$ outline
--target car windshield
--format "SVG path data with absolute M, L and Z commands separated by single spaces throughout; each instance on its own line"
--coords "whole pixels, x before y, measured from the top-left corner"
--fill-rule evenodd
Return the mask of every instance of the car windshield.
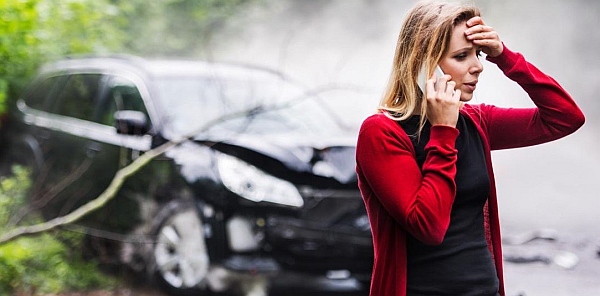
M 157 77 L 155 83 L 167 130 L 179 137 L 196 135 L 204 133 L 212 135 L 222 135 L 234 133 L 240 133 L 268 135 L 279 134 L 302 137 L 310 136 L 323 137 L 339 135 L 342 130 L 317 96 L 310 95 L 303 89 L 275 75 L 268 75 L 254 75 L 250 77 L 223 76 L 219 77 L 202 75 L 196 77 L 186 76 L 167 76 Z

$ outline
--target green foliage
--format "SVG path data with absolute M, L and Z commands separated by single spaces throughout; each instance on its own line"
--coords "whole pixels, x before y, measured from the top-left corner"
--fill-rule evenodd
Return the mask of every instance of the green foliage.
M 69 55 L 92 53 L 106 53 L 118 50 L 126 37 L 116 22 L 119 13 L 117 7 L 104 0 L 39 0 L 37 8 L 39 12 L 37 36 L 40 42 L 40 51 L 43 55 L 45 60 L 54 60 Z
M 209 46 L 211 36 L 217 28 L 245 5 L 255 0 L 104 0 L 0 0 L 0 63 L 0 115 L 5 111 L 7 102 L 14 102 L 26 83 L 32 76 L 41 63 L 71 55 L 94 53 L 128 53 L 146 56 L 159 55 L 192 55 Z
M 37 27 L 37 0 L 2 0 L 0 3 L 0 33 L 0 61 L 2 65 L 0 68 L 0 114 L 5 111 L 6 102 L 9 96 L 15 95 L 16 89 L 23 85 L 27 79 L 38 65 L 38 56 L 36 48 L 39 44 L 35 34 Z
M 71 233 L 61 233 L 56 235 L 46 234 L 33 238 L 23 238 L 0 246 L 0 295 L 8 295 L 20 291 L 35 291 L 41 293 L 55 293 L 71 290 L 84 290 L 101 287 L 107 287 L 114 284 L 113 280 L 98 272 L 95 262 L 85 262 L 80 258 L 71 253 L 81 245 L 82 235 Z M 15 167 L 13 176 L 0 180 L 0 233 L 6 231 L 5 226 L 14 212 L 24 204 L 25 196 L 30 184 L 27 169 Z M 28 222 L 39 222 L 39 218 Z
M 144 56 L 158 55 L 163 56 L 167 55 L 192 56 L 209 47 L 211 38 L 217 28 L 225 23 L 229 18 L 255 0 L 156 0 L 152 1 L 138 0 L 114 1 L 119 8 L 120 13 L 119 17 L 122 28 L 129 38 L 125 41 L 124 49 L 128 52 Z
M 211 36 L 220 25 L 245 5 L 255 0 L 19 0 L 0 0 L 0 115 L 14 102 L 41 63 L 71 55 L 86 54 L 128 53 L 146 56 L 157 55 L 193 55 L 209 44 Z M 71 289 L 82 289 L 105 285 L 111 282 L 98 273 L 94 263 L 84 263 L 64 245 L 74 246 L 81 242 L 81 237 L 74 235 L 68 237 L 45 234 L 34 239 L 24 238 L 0 246 L 0 295 L 10 294 L 17 290 L 24 291 L 52 292 Z M 26 192 L 30 185 L 26 170 L 17 167 L 12 177 L 0 180 L 0 233 L 6 231 L 12 215 L 24 205 Z
M 0 115 L 5 111 L 7 103 L 14 102 L 24 87 L 41 63 L 68 55 L 75 54 L 97 52 L 106 52 L 117 49 L 123 42 L 121 31 L 112 22 L 115 8 L 103 0 L 1 0 L 0 5 L 0 58 L 2 65 L 0 69 Z
M 13 293 L 17 291 L 36 291 L 42 293 L 56 293 L 74 290 L 78 291 L 104 287 L 108 287 L 114 284 L 110 278 L 98 272 L 95 262 L 86 262 L 72 257 L 64 243 L 49 234 L 44 234 L 39 237 L 33 238 L 24 238 L 0 247 L 0 294 L 4 295 Z
M 0 179 L 0 231 L 4 231 L 6 226 L 8 225 L 12 214 L 17 212 L 24 204 L 27 191 L 30 186 L 30 182 L 28 169 L 20 166 L 13 166 L 13 175 L 10 177 Z

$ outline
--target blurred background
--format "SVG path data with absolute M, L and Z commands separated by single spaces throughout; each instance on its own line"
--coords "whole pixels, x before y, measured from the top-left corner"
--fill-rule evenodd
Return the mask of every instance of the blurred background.
M 351 130 L 356 131 L 364 118 L 374 112 L 390 71 L 397 35 L 406 11 L 417 1 L 369 0 L 192 0 L 129 1 L 107 0 L 5 0 L 0 2 L 0 60 L 0 99 L 4 104 L 14 99 L 41 63 L 73 54 L 90 53 L 125 53 L 149 57 L 176 56 L 207 60 L 244 62 L 266 66 L 280 70 L 311 88 L 322 89 L 326 102 Z M 600 200 L 596 186 L 600 183 L 599 124 L 600 60 L 596 58 L 600 43 L 600 34 L 596 31 L 600 2 L 593 0 L 499 0 L 475 0 L 487 24 L 494 27 L 507 47 L 524 54 L 529 61 L 560 82 L 582 107 L 587 119 L 583 128 L 566 138 L 540 146 L 493 153 L 504 236 L 516 235 L 543 228 L 555 230 L 560 244 L 555 248 L 573 251 L 581 260 L 576 268 L 568 270 L 542 264 L 507 265 L 507 285 L 513 296 L 523 290 L 528 295 L 574 295 L 591 295 L 599 291 L 600 262 L 594 251 L 600 239 Z M 489 62 L 484 62 L 484 69 L 475 97 L 475 102 L 507 106 L 525 107 L 532 105 L 526 94 Z
M 525 55 L 528 60 L 560 82 L 582 107 L 587 119 L 585 126 L 575 134 L 556 142 L 534 147 L 493 153 L 504 228 L 518 230 L 543 227 L 555 228 L 560 231 L 598 235 L 600 202 L 595 187 L 600 179 L 600 155 L 596 149 L 599 139 L 597 114 L 600 110 L 594 94 L 600 90 L 600 62 L 593 57 L 600 45 L 600 35 L 593 30 L 600 8 L 600 2 L 580 0 L 574 1 L 545 1 L 539 0 L 505 1 L 473 1 L 481 8 L 485 22 L 496 29 L 506 46 Z M 279 1 L 244 12 L 223 29 L 224 34 L 218 34 L 213 46 L 204 55 L 211 58 L 261 63 L 277 68 L 314 87 L 328 86 L 341 88 L 326 96 L 330 105 L 351 128 L 358 128 L 363 118 L 372 113 L 378 103 L 389 74 L 398 32 L 405 12 L 416 1 L 389 1 L 385 0 L 355 1 Z M 525 92 L 517 85 L 503 76 L 493 64 L 484 61 L 484 69 L 474 102 L 519 107 L 532 105 Z
M 528 60 L 561 83 L 583 109 L 587 120 L 583 128 L 566 138 L 536 147 L 493 152 L 502 226 L 505 237 L 524 234 L 541 229 L 550 230 L 556 234 L 557 242 L 552 246 L 542 243 L 528 248 L 505 246 L 505 255 L 544 256 L 567 250 L 579 256 L 580 264 L 571 271 L 542 264 L 506 264 L 507 292 L 531 295 L 594 295 L 600 292 L 600 285 L 596 283 L 600 272 L 600 262 L 594 251 L 600 237 L 600 199 L 595 186 L 600 182 L 600 154 L 597 149 L 600 140 L 598 114 L 600 110 L 596 94 L 600 91 L 600 62 L 594 57 L 600 46 L 600 34 L 595 30 L 600 9 L 600 2 L 591 0 L 558 1 L 530 0 L 513 0 L 491 1 L 471 1 L 480 7 L 486 23 L 495 28 L 507 47 L 524 54 Z M 244 11 L 223 29 L 224 34 L 217 34 L 215 45 L 206 52 L 205 56 L 228 60 L 257 61 L 281 69 L 311 86 L 332 86 L 340 88 L 330 93 L 328 102 L 352 128 L 358 128 L 362 119 L 372 113 L 380 98 L 390 70 L 398 32 L 406 12 L 415 2 L 386 0 L 354 1 L 276 1 Z M 532 105 L 525 92 L 515 83 L 509 80 L 491 63 L 484 61 L 484 68 L 475 97 L 475 102 L 504 106 L 527 107 Z

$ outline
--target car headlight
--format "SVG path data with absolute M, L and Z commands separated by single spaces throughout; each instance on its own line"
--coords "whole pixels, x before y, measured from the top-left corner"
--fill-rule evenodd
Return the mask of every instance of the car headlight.
M 302 207 L 304 202 L 296 187 L 290 182 L 277 178 L 266 173 L 254 166 L 229 155 L 220 153 L 218 157 L 218 168 L 219 174 L 226 188 L 244 198 L 256 202 L 264 201 L 284 205 L 296 207 Z

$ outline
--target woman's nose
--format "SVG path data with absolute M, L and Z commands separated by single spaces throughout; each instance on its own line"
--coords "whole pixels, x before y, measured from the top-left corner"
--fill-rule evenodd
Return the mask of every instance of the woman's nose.
M 470 69 L 470 72 L 473 74 L 477 74 L 482 72 L 483 70 L 483 65 L 479 59 L 477 59 L 479 58 L 475 59 L 473 64 Z

